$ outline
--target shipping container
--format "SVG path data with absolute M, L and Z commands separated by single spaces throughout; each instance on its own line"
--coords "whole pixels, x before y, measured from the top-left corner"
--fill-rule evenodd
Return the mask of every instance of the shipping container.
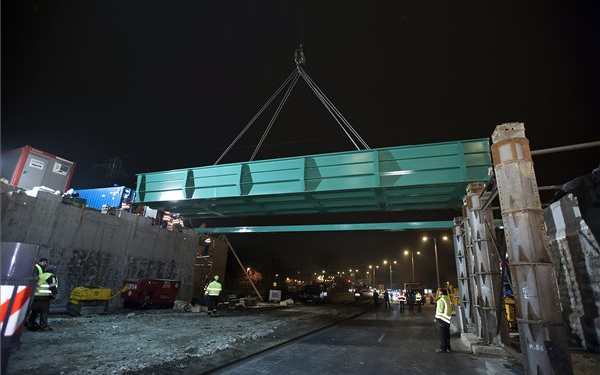
M 9 151 L 2 154 L 2 177 L 7 179 L 13 185 L 30 190 L 37 186 L 43 186 L 64 192 L 69 189 L 75 166 L 76 163 L 35 148 L 28 145 L 21 148 Z
M 87 206 L 100 210 L 105 205 L 109 207 L 114 207 L 118 209 L 130 210 L 135 194 L 135 190 L 124 186 L 115 186 L 113 187 L 109 187 L 89 189 L 77 189 L 75 193 L 78 193 L 80 198 L 86 199 Z

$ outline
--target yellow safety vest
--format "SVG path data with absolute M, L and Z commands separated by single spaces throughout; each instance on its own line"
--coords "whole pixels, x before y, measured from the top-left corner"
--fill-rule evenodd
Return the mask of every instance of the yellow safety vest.
M 436 311 L 435 318 L 446 322 L 450 324 L 451 318 L 451 304 L 449 298 L 445 295 L 441 295 L 438 300 L 436 306 Z
M 222 288 L 221 284 L 217 281 L 215 280 L 208 284 L 205 294 L 205 295 L 212 296 L 218 296 L 220 293 Z
M 52 296 L 53 294 L 50 287 L 58 287 L 58 282 L 56 278 L 51 272 L 46 272 L 39 275 L 37 287 L 35 292 L 35 296 Z M 48 282 L 49 279 L 52 280 L 50 284 Z

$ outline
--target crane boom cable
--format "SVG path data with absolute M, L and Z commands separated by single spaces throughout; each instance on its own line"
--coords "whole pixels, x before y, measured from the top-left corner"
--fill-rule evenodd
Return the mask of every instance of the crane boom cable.
M 301 69 L 301 75 L 307 84 L 315 94 L 332 116 L 347 136 L 353 144 L 358 151 L 360 148 L 352 137 L 348 132 L 334 111 L 327 103 L 324 97 L 317 91 L 306 77 Z
M 328 104 L 331 107 L 344 123 L 351 131 L 355 136 L 363 145 L 367 149 L 371 149 L 368 145 L 355 129 L 352 126 L 349 122 L 341 113 L 335 106 L 310 77 L 300 66 L 299 68 L 303 77 L 307 83 L 313 90 L 317 96 L 322 95 Z
M 283 97 L 277 109 L 271 119 L 267 127 L 255 149 L 249 161 L 255 160 L 254 159 L 266 137 L 267 136 L 275 121 L 290 95 L 297 82 L 300 77 L 299 73 L 296 72 L 295 76 Z
M 233 141 L 226 149 L 222 154 L 215 162 L 213 165 L 217 165 L 226 155 L 237 142 L 243 135 L 251 126 L 262 113 L 278 95 L 282 90 L 298 72 L 295 68 L 291 73 L 275 92 L 263 106 L 255 115 Z

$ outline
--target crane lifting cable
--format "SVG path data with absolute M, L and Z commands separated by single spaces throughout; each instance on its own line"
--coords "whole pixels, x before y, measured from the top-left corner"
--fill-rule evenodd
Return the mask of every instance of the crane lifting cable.
M 254 123 L 286 86 L 287 88 L 279 104 L 260 140 L 253 152 L 250 161 L 254 160 L 259 150 L 263 143 L 299 79 L 302 78 L 304 81 L 330 113 L 357 150 L 361 149 L 358 145 L 355 139 L 366 149 L 371 149 L 364 140 L 335 106 L 311 78 L 302 67 L 306 64 L 306 60 L 302 45 L 302 44 L 296 49 L 294 55 L 295 68 L 258 112 L 253 117 L 221 155 L 213 165 L 217 165 L 226 155 L 243 135 Z

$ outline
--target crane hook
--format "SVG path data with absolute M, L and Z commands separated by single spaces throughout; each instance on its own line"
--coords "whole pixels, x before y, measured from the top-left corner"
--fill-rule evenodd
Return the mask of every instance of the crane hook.
M 301 44 L 300 43 L 299 48 L 295 49 L 294 58 L 294 60 L 297 66 L 304 65 L 306 64 L 306 61 L 303 49 L 303 45 Z

